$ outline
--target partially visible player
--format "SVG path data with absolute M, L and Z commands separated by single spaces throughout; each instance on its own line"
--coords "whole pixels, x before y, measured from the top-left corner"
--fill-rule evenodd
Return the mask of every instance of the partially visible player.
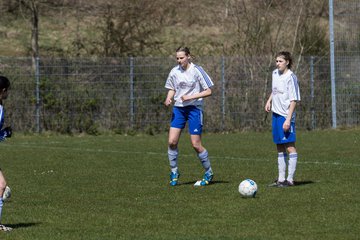
M 11 127 L 7 127 L 3 128 L 4 122 L 4 115 L 3 100 L 5 100 L 6 99 L 8 95 L 8 91 L 10 87 L 10 82 L 6 77 L 2 76 L 0 76 L 0 130 L 0 141 L 4 141 L 7 138 L 11 137 L 12 133 L 12 131 Z M 1 223 L 2 212 L 4 201 L 2 197 L 5 190 L 7 184 L 4 175 L 0 168 L 0 223 Z M 0 224 L 0 232 L 1 231 L 10 231 L 13 229 L 12 228 L 4 226 L 5 225 Z
M 278 53 L 276 56 L 276 68 L 272 73 L 272 91 L 265 106 L 265 111 L 268 112 L 272 111 L 272 130 L 273 140 L 277 147 L 278 157 L 278 177 L 274 184 L 269 185 L 281 187 L 286 186 L 294 186 L 294 177 L 296 169 L 298 156 L 295 146 L 296 139 L 295 120 L 296 115 L 295 110 L 296 105 L 300 100 L 300 92 L 297 77 L 291 70 L 292 64 L 292 58 L 289 52 L 284 51 Z M 286 179 L 286 168 L 288 168 L 288 174 Z M 286 160 L 289 155 L 289 161 Z
M 192 146 L 201 162 L 205 172 L 200 183 L 201 187 L 207 185 L 213 180 L 213 174 L 207 150 L 203 147 L 201 138 L 203 123 L 203 114 L 202 112 L 203 98 L 210 96 L 213 93 L 211 89 L 214 85 L 208 74 L 199 66 L 191 62 L 191 57 L 189 47 L 179 47 L 176 51 L 176 57 L 178 65 L 171 70 L 168 76 L 165 86 L 168 90 L 168 94 L 164 103 L 167 107 L 174 103 L 168 139 L 168 157 L 171 169 L 170 178 L 170 185 L 173 186 L 177 185 L 180 174 L 178 168 L 178 144 L 181 133 L 187 122 Z

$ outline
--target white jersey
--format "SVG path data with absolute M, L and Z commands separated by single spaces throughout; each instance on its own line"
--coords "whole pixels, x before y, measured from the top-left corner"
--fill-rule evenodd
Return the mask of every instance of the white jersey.
M 182 96 L 187 95 L 192 95 L 203 91 L 213 86 L 214 84 L 208 74 L 199 66 L 189 62 L 189 67 L 186 71 L 179 65 L 175 67 L 171 70 L 169 74 L 166 82 L 165 87 L 170 90 L 175 90 L 174 98 L 175 102 L 174 106 L 181 107 L 192 105 L 202 107 L 203 99 L 201 98 L 183 102 L 181 99 Z
M 5 134 L 6 134 L 4 130 L 1 128 L 3 128 L 4 120 L 4 110 L 3 105 L 0 105 L 0 142 L 5 140 L 6 136 Z
M 291 100 L 292 101 L 300 101 L 300 92 L 297 78 L 295 74 L 289 69 L 285 74 L 280 74 L 278 68 L 272 72 L 272 111 L 282 116 L 287 117 L 289 110 Z M 292 121 L 296 120 L 295 119 L 295 111 L 292 117 Z
M 4 121 L 4 110 L 3 105 L 0 105 L 0 129 L 4 128 L 3 127 Z

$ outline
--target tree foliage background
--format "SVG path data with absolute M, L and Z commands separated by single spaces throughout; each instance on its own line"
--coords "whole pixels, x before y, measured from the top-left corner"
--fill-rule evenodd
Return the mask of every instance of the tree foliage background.
M 294 70 L 301 81 L 302 99 L 299 122 L 308 129 L 330 126 L 332 90 L 329 81 L 329 25 L 328 0 L 185 0 L 181 1 L 167 0 L 0 0 L 0 73 L 12 77 L 17 98 L 7 103 L 19 109 L 12 119 L 19 129 L 27 130 L 33 126 L 27 119 L 32 119 L 40 128 L 62 132 L 95 132 L 99 129 L 135 129 L 145 125 L 156 130 L 164 125 L 157 120 L 167 118 L 161 103 L 164 99 L 163 82 L 172 64 L 175 49 L 181 45 L 189 46 L 196 59 L 218 82 L 215 97 L 210 98 L 211 106 L 219 106 L 207 110 L 211 116 L 216 130 L 239 129 L 268 126 L 263 107 L 269 93 L 274 53 L 286 49 L 294 54 Z M 359 123 L 358 86 L 359 21 L 357 0 L 336 0 L 334 9 L 335 17 L 337 63 L 337 103 L 342 111 L 336 114 L 343 119 L 341 124 L 350 125 Z M 31 81 L 35 75 L 38 85 Z M 220 108 L 222 114 L 214 117 Z
M 177 1 L 173 0 L 55 0 L 0 0 L 0 56 L 29 56 L 34 54 L 34 16 L 38 16 L 38 55 L 45 57 L 51 56 L 62 57 L 82 57 L 97 56 L 101 57 L 144 56 L 170 56 L 179 45 L 188 45 L 196 55 L 225 55 L 229 56 L 240 55 L 246 56 L 267 55 L 272 55 L 277 51 L 286 49 L 297 55 L 328 55 L 328 0 L 200 0 L 196 1 L 190 0 Z

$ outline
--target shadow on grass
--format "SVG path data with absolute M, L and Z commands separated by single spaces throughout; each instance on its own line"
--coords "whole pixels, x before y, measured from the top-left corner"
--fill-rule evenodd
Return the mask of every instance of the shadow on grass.
M 210 185 L 217 184 L 227 184 L 230 182 L 228 181 L 222 181 L 218 180 L 220 181 L 214 181 L 210 182 L 209 186 Z M 177 185 L 193 185 L 197 182 L 195 181 L 191 181 L 187 182 L 180 183 Z
M 311 184 L 316 183 L 313 181 L 295 181 L 295 186 L 297 186 Z
M 22 223 L 10 224 L 6 224 L 7 227 L 10 227 L 14 229 L 21 228 L 26 228 L 31 227 L 42 224 L 39 222 L 36 223 L 32 222 L 30 223 Z
M 283 184 L 279 185 L 275 185 L 275 181 L 274 183 L 267 186 L 267 187 L 274 188 L 289 188 L 289 187 L 291 188 L 300 186 L 310 184 L 316 183 L 313 181 L 294 181 L 294 185 L 290 186 L 292 185 Z

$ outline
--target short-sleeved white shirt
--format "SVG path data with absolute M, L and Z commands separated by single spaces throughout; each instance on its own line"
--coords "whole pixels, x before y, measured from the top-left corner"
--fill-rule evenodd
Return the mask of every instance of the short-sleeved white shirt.
M 279 70 L 275 69 L 272 74 L 272 111 L 282 116 L 287 117 L 289 110 L 291 100 L 292 101 L 300 101 L 300 92 L 297 78 L 295 74 L 289 69 L 285 74 L 280 74 Z M 295 111 L 292 117 L 292 120 L 295 120 Z
M 0 129 L 2 129 L 4 122 L 4 110 L 3 105 L 0 105 Z
M 214 84 L 208 74 L 204 71 L 202 67 L 199 66 L 192 63 L 188 63 L 190 64 L 189 69 L 185 70 L 179 65 L 174 67 L 170 72 L 167 79 L 165 84 L 165 88 L 175 90 L 174 100 L 175 100 L 174 106 L 183 107 L 192 105 L 202 107 L 203 99 L 201 98 L 183 102 L 181 99 L 182 96 L 187 95 L 192 95 L 203 91 L 213 86 Z

